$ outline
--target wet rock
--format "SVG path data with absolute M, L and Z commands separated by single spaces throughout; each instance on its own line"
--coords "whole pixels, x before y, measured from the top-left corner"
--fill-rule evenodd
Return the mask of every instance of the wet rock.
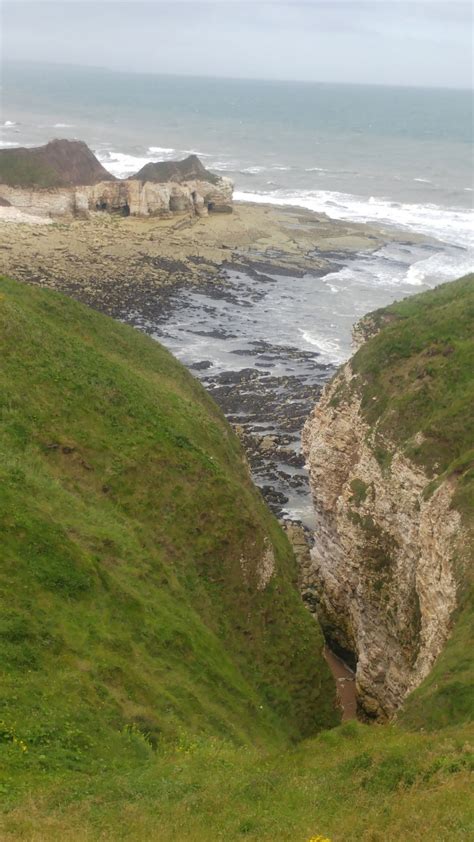
M 211 362 L 207 360 L 203 360 L 189 365 L 188 367 L 192 370 L 200 371 L 209 369 L 212 365 L 212 363 Z
M 276 489 L 272 486 L 264 485 L 261 489 L 264 496 L 267 501 L 272 504 L 284 505 L 288 501 L 288 497 L 284 494 Z

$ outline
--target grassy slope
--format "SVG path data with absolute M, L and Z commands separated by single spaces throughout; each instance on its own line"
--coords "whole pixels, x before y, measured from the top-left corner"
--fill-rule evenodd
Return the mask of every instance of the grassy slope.
M 5 149 L 0 151 L 0 183 L 15 187 L 49 188 L 79 184 L 90 184 L 105 180 L 113 180 L 112 176 L 104 169 L 84 142 L 55 139 L 43 146 L 32 148 Z
M 306 842 L 319 834 L 333 842 L 408 842 L 424 842 L 429 839 L 463 842 L 473 836 L 474 818 L 472 802 L 473 732 L 465 727 L 451 728 L 434 734 L 408 733 L 394 726 L 365 726 L 350 722 L 283 752 L 267 754 L 251 747 L 237 749 L 213 738 L 183 742 L 172 752 L 156 752 L 142 740 L 131 735 L 129 757 L 119 765 L 105 762 L 102 774 L 93 776 L 84 771 L 73 774 L 61 770 L 55 775 L 44 773 L 40 792 L 21 801 L 5 795 L 5 809 L 0 818 L 1 841 L 56 842 L 116 842 L 123 840 L 142 842 L 226 842 L 247 839 L 257 842 Z M 18 768 L 24 760 L 18 756 Z
M 63 186 L 63 180 L 55 171 L 52 167 L 44 163 L 31 158 L 27 158 L 22 154 L 15 154 L 15 150 L 8 150 L 8 156 L 0 156 L 0 184 L 6 184 L 15 187 L 29 187 L 34 186 L 38 188 L 50 188 Z
M 390 455 L 387 441 L 393 442 L 425 469 L 432 481 L 427 485 L 426 494 L 430 494 L 441 480 L 448 477 L 457 485 L 452 503 L 461 511 L 467 532 L 472 536 L 474 521 L 474 274 L 397 303 L 371 315 L 371 322 L 384 328 L 359 350 L 353 360 L 353 368 L 358 376 L 357 386 L 362 394 L 362 409 L 368 422 L 376 432 L 372 443 L 383 465 L 389 465 Z M 409 699 L 399 718 L 413 726 L 435 727 L 470 719 L 474 711 L 474 663 L 472 575 L 473 542 L 472 538 L 460 563 L 459 585 L 460 605 L 452 636 L 430 675 Z M 424 435 L 421 440 L 415 435 L 420 432 Z
M 80 758 L 84 749 L 98 756 L 97 739 L 115 735 L 130 723 L 152 735 L 153 740 L 174 739 L 183 729 L 216 733 L 239 740 L 299 737 L 336 722 L 332 679 L 321 656 L 322 636 L 303 607 L 294 586 L 295 565 L 287 540 L 249 480 L 239 444 L 216 406 L 184 368 L 152 340 L 64 298 L 3 280 L 0 284 L 0 460 L 1 598 L 4 609 L 0 621 L 1 657 L 7 669 L 0 696 L 6 733 L 14 727 L 28 743 L 54 745 L 60 757 Z M 257 564 L 273 544 L 278 571 L 265 589 L 258 589 Z
M 374 314 L 373 319 L 384 325 L 383 330 L 360 349 L 353 359 L 353 368 L 363 382 L 362 409 L 367 421 L 383 435 L 403 446 L 409 457 L 422 464 L 431 476 L 456 473 L 460 478 L 466 510 L 473 501 L 474 469 L 474 421 L 472 410 L 474 399 L 474 343 L 473 336 L 474 314 L 474 274 L 451 283 L 443 285 L 429 292 L 408 298 Z M 414 435 L 420 432 L 424 435 L 421 443 L 414 441 Z
M 450 727 L 426 733 L 403 730 L 400 726 L 366 726 L 349 723 L 291 748 L 272 746 L 276 724 L 272 714 L 255 709 L 248 671 L 235 669 L 239 656 L 233 641 L 231 662 L 224 665 L 233 691 L 216 682 L 201 688 L 201 669 L 190 672 L 184 637 L 174 633 L 166 637 L 168 666 L 176 686 L 184 682 L 193 697 L 173 699 L 174 713 L 163 716 L 164 740 L 144 722 L 124 714 L 124 697 L 140 685 L 141 702 L 157 688 L 148 672 L 157 657 L 165 658 L 162 649 L 152 651 L 152 660 L 138 639 L 150 614 L 137 611 L 137 587 L 146 569 L 146 594 L 171 593 L 174 611 L 185 610 L 188 634 L 203 634 L 200 616 L 195 622 L 178 573 L 183 544 L 155 590 L 155 561 L 141 526 L 145 514 L 152 521 L 157 500 L 151 496 L 148 467 L 156 446 L 156 430 L 152 448 L 139 443 L 159 407 L 164 427 L 165 405 L 155 391 L 158 379 L 168 402 L 172 392 L 182 411 L 184 399 L 191 423 L 183 428 L 181 411 L 177 434 L 210 446 L 222 465 L 239 475 L 240 452 L 210 400 L 170 357 L 143 338 L 55 296 L 47 296 L 3 282 L 0 303 L 2 334 L 10 330 L 9 344 L 20 353 L 21 365 L 10 372 L 8 397 L 3 402 L 9 441 L 2 456 L 9 471 L 9 484 L 21 486 L 14 514 L 25 535 L 25 520 L 35 517 L 34 530 L 55 518 L 63 540 L 72 540 L 101 558 L 88 561 L 107 572 L 104 582 L 94 584 L 106 609 L 87 626 L 72 619 L 79 609 L 91 616 L 90 589 L 56 594 L 57 576 L 41 584 L 42 606 L 34 602 L 38 591 L 30 571 L 26 582 L 13 570 L 9 599 L 23 603 L 42 623 L 35 636 L 26 634 L 31 617 L 11 626 L 5 641 L 34 649 L 43 666 L 52 659 L 43 683 L 36 665 L 15 664 L 10 674 L 21 680 L 6 686 L 11 721 L 16 723 L 4 737 L 0 790 L 5 808 L 0 818 L 0 838 L 60 842 L 147 840 L 194 842 L 246 839 L 303 842 L 320 833 L 335 842 L 363 839 L 372 842 L 470 838 L 474 822 L 470 801 L 469 770 L 472 766 L 472 729 L 457 722 L 449 694 L 435 701 L 444 710 L 439 725 L 451 716 Z M 186 582 L 188 592 L 201 596 L 200 610 L 223 618 L 211 591 L 220 584 L 210 580 L 208 566 Z M 230 517 L 239 523 L 250 516 L 244 505 L 248 493 L 260 519 L 268 517 L 242 476 L 237 484 L 246 491 L 238 513 L 233 509 L 219 525 L 219 535 Z M 93 478 L 101 470 L 104 446 L 112 434 L 115 444 L 114 458 L 107 457 L 106 491 L 94 487 Z M 136 405 L 137 375 L 143 400 L 143 378 L 154 393 L 153 409 Z M 168 521 L 169 534 L 176 542 L 183 524 L 173 510 Z M 81 694 L 80 708 L 90 719 L 74 722 L 74 692 Z M 259 745 L 235 746 L 236 729 L 244 739 L 253 731 Z M 135 446 L 130 454 L 124 448 L 124 434 L 118 434 L 125 421 Z M 33 507 L 30 492 L 34 468 L 41 480 Z M 223 669 L 223 650 L 215 636 L 217 669 Z M 189 483 L 192 454 L 185 447 L 186 479 Z M 218 711 L 214 720 L 208 719 L 210 694 Z M 23 693 L 28 687 L 35 697 L 34 717 L 27 716 L 33 699 Z M 117 388 L 117 371 L 126 378 L 126 392 Z M 131 513 L 142 518 L 138 532 L 131 528 Z M 61 624 L 53 635 L 48 627 L 59 613 Z M 206 536 L 213 532 L 214 518 L 205 518 Z M 77 448 L 69 453 L 49 446 L 56 443 Z M 269 525 L 278 544 L 283 539 L 270 518 Z M 177 464 L 173 465 L 166 482 L 175 483 Z M 89 399 L 87 414 L 82 408 L 86 383 Z M 198 656 L 208 669 L 208 648 Z M 58 337 L 65 357 L 56 360 Z M 211 565 L 214 549 L 208 546 L 207 565 Z M 144 671 L 129 668 L 143 659 Z M 83 541 L 85 521 L 91 548 Z M 57 665 L 61 666 L 61 686 L 57 688 Z M 185 499 L 186 508 L 194 504 L 191 492 Z M 154 707 L 147 702 L 147 718 L 154 715 Z M 131 629 L 132 649 L 127 646 L 127 629 Z M 85 371 L 79 364 L 87 347 Z M 87 707 L 90 692 L 97 709 Z M 284 654 L 285 669 L 290 669 L 291 659 Z M 163 480 L 155 471 L 150 484 Z M 106 418 L 96 414 L 96 400 Z M 205 573 L 205 586 L 199 590 L 199 581 Z M 101 724 L 100 740 L 93 729 Z M 162 552 L 174 545 L 169 538 Z M 47 531 L 48 546 L 55 545 Z

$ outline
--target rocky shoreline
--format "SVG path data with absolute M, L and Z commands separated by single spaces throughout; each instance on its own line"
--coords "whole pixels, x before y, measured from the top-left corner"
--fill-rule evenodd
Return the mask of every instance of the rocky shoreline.
M 335 256 L 360 250 L 371 251 L 397 237 L 371 226 L 339 222 L 303 209 L 236 203 L 233 215 L 212 215 L 204 219 L 184 214 L 176 218 L 126 218 L 100 213 L 92 214 L 90 219 L 39 225 L 0 223 L 1 271 L 28 282 L 67 292 L 74 289 L 75 295 L 98 309 L 109 312 L 130 306 L 130 287 L 139 303 L 158 288 L 171 285 L 203 283 L 215 280 L 221 268 L 229 263 L 251 272 L 276 272 L 296 277 L 306 272 L 326 272 L 336 263 Z
M 212 310 L 222 302 L 251 307 L 277 277 L 298 278 L 308 275 L 315 279 L 339 268 L 350 253 L 375 250 L 391 239 L 391 235 L 370 226 L 344 223 L 300 209 L 237 203 L 233 216 L 217 215 L 202 219 L 185 215 L 177 219 L 134 219 L 95 214 L 91 219 L 45 225 L 0 224 L 1 272 L 22 281 L 59 290 L 107 314 L 143 329 L 167 344 L 167 326 L 179 320 L 186 292 L 198 290 L 208 314 L 208 323 L 202 331 L 196 326 L 192 332 L 206 338 L 226 338 L 226 332 Z M 255 334 L 252 344 L 252 365 L 242 365 L 250 349 L 236 347 L 231 352 L 236 363 L 216 373 L 205 355 L 187 364 L 212 395 L 242 438 L 254 479 L 277 517 L 289 517 L 285 507 L 290 500 L 296 510 L 306 505 L 307 518 L 295 516 L 311 527 L 310 492 L 299 438 L 304 423 L 335 367 L 321 361 L 319 353 L 268 342 Z
M 22 281 L 55 289 L 154 336 L 176 353 L 216 400 L 242 441 L 254 481 L 274 514 L 283 524 L 297 556 L 301 593 L 311 612 L 318 607 L 307 584 L 312 572 L 311 548 L 315 523 L 309 480 L 301 445 L 302 428 L 337 367 L 324 361 L 319 353 L 282 341 L 279 335 L 263 338 L 254 319 L 246 337 L 239 330 L 239 319 L 261 307 L 264 317 L 270 291 L 281 282 L 299 298 L 298 283 L 317 285 L 329 272 L 335 272 L 356 254 L 374 252 L 401 237 L 369 226 L 343 223 L 301 209 L 237 203 L 232 216 L 212 215 L 205 219 L 185 215 L 178 219 L 135 219 L 96 214 L 91 219 L 44 225 L 0 224 L 0 272 Z M 354 677 L 345 665 L 329 663 L 338 683 L 340 701 L 347 718 L 355 715 Z M 172 332 L 182 322 L 188 325 L 185 343 L 195 339 L 199 348 L 190 355 Z M 212 355 L 216 343 L 227 351 L 226 362 L 216 369 Z

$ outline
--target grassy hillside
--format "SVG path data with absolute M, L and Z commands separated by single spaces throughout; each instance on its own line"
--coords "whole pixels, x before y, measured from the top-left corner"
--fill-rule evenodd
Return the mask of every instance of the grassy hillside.
M 115 179 L 100 163 L 84 142 L 55 139 L 42 146 L 29 148 L 20 147 L 0 150 L 0 183 L 15 187 L 50 188 L 77 185 L 87 185 Z
M 353 369 L 359 377 L 358 387 L 362 394 L 362 409 L 369 424 L 375 428 L 381 439 L 380 460 L 384 459 L 383 436 L 402 446 L 409 457 L 422 465 L 432 477 L 456 476 L 459 484 L 458 502 L 466 511 L 472 511 L 474 500 L 474 417 L 472 411 L 474 403 L 474 274 L 396 303 L 371 315 L 371 322 L 384 327 L 377 335 L 361 347 L 353 359 Z
M 295 594 L 293 558 L 285 538 L 248 479 L 238 443 L 213 402 L 174 359 L 152 340 L 63 298 L 4 280 L 0 281 L 0 587 L 1 598 L 0 641 L 3 672 L 0 690 L 0 839 L 34 842 L 146 842 L 211 842 L 250 839 L 260 842 L 308 842 L 466 840 L 474 833 L 470 778 L 473 767 L 473 729 L 466 723 L 467 697 L 461 706 L 453 675 L 467 664 L 469 628 L 465 609 L 447 650 L 449 659 L 407 703 L 407 727 L 346 724 L 335 728 L 333 685 L 320 658 L 321 636 Z M 266 585 L 273 547 L 277 571 Z M 296 744 L 295 739 L 326 729 Z
M 448 478 L 456 485 L 453 504 L 462 513 L 464 525 L 470 537 L 459 560 L 459 606 L 452 636 L 430 675 L 410 698 L 400 716 L 409 725 L 423 727 L 436 727 L 472 718 L 474 710 L 474 602 L 473 597 L 474 455 L 474 274 L 394 304 L 371 315 L 368 323 L 382 329 L 363 346 L 353 358 L 353 369 L 357 375 L 355 386 L 362 394 L 362 411 L 374 431 L 372 443 L 381 465 L 389 465 L 391 454 L 388 442 L 401 446 L 410 458 L 422 465 L 431 481 L 426 485 L 425 494 L 429 496 L 443 479 Z
M 20 155 L 10 154 L 8 158 L 0 156 L 0 184 L 5 184 L 15 187 L 29 187 L 34 186 L 38 188 L 50 188 L 63 186 L 63 181 L 50 165 L 32 160 Z M 16 150 L 6 150 L 13 153 Z
M 256 842 L 352 842 L 425 842 L 430 839 L 463 842 L 473 837 L 474 815 L 472 804 L 473 730 L 461 726 L 432 734 L 407 733 L 394 726 L 363 726 L 352 721 L 286 751 L 268 753 L 253 747 L 238 748 L 214 737 L 183 741 L 172 750 L 159 750 L 130 733 L 130 754 L 119 763 L 104 759 L 100 773 L 59 769 L 40 773 L 24 787 L 24 796 L 14 791 L 9 779 L 2 785 L 3 807 L 0 817 L 0 839 L 34 842 L 150 842 L 240 842 L 247 839 Z M 18 748 L 17 770 L 25 760 Z
M 301 604 L 295 585 L 295 565 L 288 541 L 250 482 L 239 445 L 222 415 L 197 382 L 163 349 L 149 338 L 64 298 L 4 280 L 0 281 L 0 461 L 1 597 L 4 608 L 0 621 L 1 658 L 7 672 L 0 692 L 5 732 L 18 733 L 30 746 L 48 746 L 80 767 L 84 754 L 100 755 L 99 743 L 133 728 L 149 735 L 153 742 L 178 738 L 182 730 L 219 734 L 241 741 L 303 736 L 336 722 L 333 683 L 321 655 L 322 635 Z M 261 564 L 276 567 L 267 584 L 262 581 Z

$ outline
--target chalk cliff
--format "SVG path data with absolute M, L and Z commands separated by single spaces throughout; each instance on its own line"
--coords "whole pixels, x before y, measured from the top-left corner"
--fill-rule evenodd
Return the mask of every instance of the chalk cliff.
M 92 212 L 100 211 L 137 216 L 166 216 L 178 213 L 186 213 L 205 216 L 210 212 L 232 212 L 233 185 L 230 179 L 218 177 L 207 171 L 196 156 L 192 155 L 182 161 L 150 163 L 130 179 L 117 179 L 107 172 L 84 143 L 77 141 L 56 140 L 36 149 L 14 149 L 0 150 L 0 199 L 14 207 L 29 214 L 49 216 L 55 218 L 73 216 L 86 217 Z
M 365 323 L 372 331 L 385 322 L 385 326 L 336 374 L 304 427 L 303 444 L 309 468 L 317 520 L 312 560 L 303 567 L 303 592 L 308 602 L 315 608 L 329 640 L 356 664 L 356 682 L 359 705 L 370 717 L 391 717 L 408 694 L 426 677 L 450 634 L 459 589 L 463 583 L 471 551 L 467 521 L 463 514 L 465 486 L 471 462 L 464 450 L 463 438 L 469 410 L 463 358 L 470 325 L 461 308 L 473 305 L 474 276 L 394 306 Z M 447 319 L 448 308 L 461 309 Z

